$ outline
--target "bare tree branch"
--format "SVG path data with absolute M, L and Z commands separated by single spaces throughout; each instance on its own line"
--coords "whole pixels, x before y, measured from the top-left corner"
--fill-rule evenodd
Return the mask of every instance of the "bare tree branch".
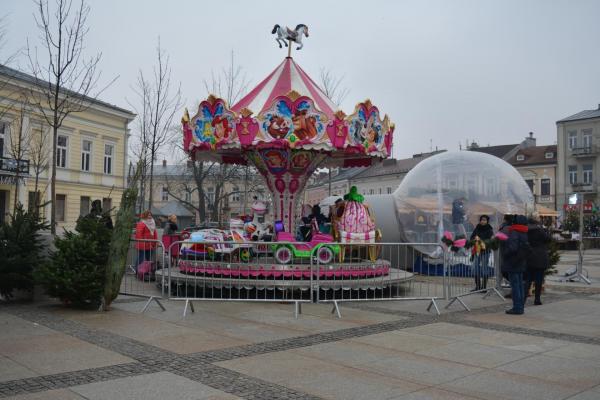
M 340 107 L 342 103 L 349 93 L 350 92 L 349 88 L 343 85 L 344 77 L 345 76 L 337 77 L 329 70 L 324 69 L 326 68 L 321 68 L 320 72 L 320 76 L 321 86 L 323 90 L 327 97 L 333 101 L 336 106 Z
M 26 52 L 31 75 L 35 78 L 36 84 L 30 91 L 30 99 L 52 130 L 52 171 L 50 183 L 51 197 L 51 228 L 53 235 L 56 231 L 56 207 L 55 202 L 56 164 L 56 146 L 58 132 L 69 115 L 87 110 L 98 96 L 117 79 L 113 78 L 105 87 L 97 88 L 101 74 L 98 69 L 102 54 L 97 54 L 88 58 L 84 58 L 84 43 L 88 32 L 87 19 L 91 10 L 84 0 L 79 1 L 79 7 L 73 7 L 73 0 L 55 0 L 54 11 L 50 8 L 48 0 L 34 0 L 37 10 L 34 15 L 42 46 L 46 55 L 43 59 L 38 53 L 38 49 L 27 40 Z

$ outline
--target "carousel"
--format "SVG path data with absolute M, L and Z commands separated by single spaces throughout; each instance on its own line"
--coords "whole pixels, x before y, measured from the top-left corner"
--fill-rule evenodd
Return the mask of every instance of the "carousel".
M 253 89 L 235 104 L 229 105 L 222 99 L 212 95 L 200 103 L 197 111 L 191 117 L 186 109 L 182 121 L 184 148 L 192 160 L 251 166 L 258 171 L 270 193 L 274 222 L 269 231 L 255 219 L 249 224 L 232 223 L 230 232 L 223 234 L 197 232 L 192 234 L 190 242 L 184 246 L 178 265 L 179 271 L 171 276 L 185 275 L 186 281 L 191 274 L 198 279 L 247 279 L 246 285 L 258 285 L 266 279 L 281 278 L 280 284 L 285 286 L 287 279 L 302 280 L 314 279 L 316 273 L 321 280 L 340 278 L 354 279 L 356 285 L 371 285 L 368 280 L 383 276 L 392 277 L 399 268 L 379 258 L 378 244 L 381 240 L 374 216 L 362 197 L 356 192 L 347 193 L 342 204 L 333 209 L 330 229 L 325 231 L 313 220 L 309 240 L 299 242 L 296 231 L 303 192 L 309 178 L 318 168 L 363 167 L 374 165 L 392 154 L 394 124 L 369 100 L 360 103 L 348 114 L 338 108 L 291 56 L 293 42 L 298 43 L 297 49 L 302 49 L 302 37 L 308 37 L 308 26 L 301 24 L 293 30 L 276 25 L 273 32 L 280 47 L 288 47 L 287 57 Z M 232 243 L 217 250 L 209 242 L 216 237 Z M 264 210 L 264 206 L 255 203 L 253 209 Z M 186 253 L 196 252 L 193 257 L 184 257 Z M 231 268 L 242 263 L 244 268 Z M 408 279 L 404 272 L 401 279 Z M 258 242 L 261 250 L 256 252 Z

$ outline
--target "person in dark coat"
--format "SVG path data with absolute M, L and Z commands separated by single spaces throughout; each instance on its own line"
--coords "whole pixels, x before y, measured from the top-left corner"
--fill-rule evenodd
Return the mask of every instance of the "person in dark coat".
M 530 219 L 528 229 L 528 240 L 531 247 L 531 253 L 527 260 L 527 265 L 525 285 L 526 298 L 534 281 L 535 289 L 534 294 L 535 296 L 534 305 L 541 305 L 541 291 L 545 270 L 549 268 L 549 250 L 548 246 L 551 241 L 551 236 L 537 220 Z
M 493 236 L 493 229 L 489 222 L 489 215 L 481 215 L 479 219 L 479 224 L 476 226 L 471 235 L 470 240 L 475 240 L 476 242 L 473 248 L 473 274 L 475 281 L 475 287 L 474 291 L 478 291 L 487 288 L 487 282 L 489 274 L 489 269 L 488 267 L 490 255 L 490 251 L 484 248 L 483 241 L 491 239 Z
M 515 314 L 519 315 L 524 313 L 524 288 L 523 275 L 526 270 L 526 264 L 531 248 L 529 244 L 527 235 L 528 229 L 527 218 L 522 215 L 517 215 L 513 224 L 507 227 L 508 235 L 508 239 L 501 245 L 501 256 L 502 262 L 501 269 L 503 273 L 507 273 L 511 288 L 513 305 L 512 309 L 506 311 L 507 314 Z
M 177 219 L 176 215 L 172 214 L 170 214 L 164 226 L 163 236 L 164 235 L 175 235 L 178 230 Z

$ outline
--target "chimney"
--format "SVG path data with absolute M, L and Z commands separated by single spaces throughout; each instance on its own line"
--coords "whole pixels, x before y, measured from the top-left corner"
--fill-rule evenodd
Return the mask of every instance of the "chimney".
M 536 139 L 533 132 L 529 132 L 529 134 L 522 143 L 522 146 L 523 148 L 534 147 L 536 146 Z
M 166 167 L 167 165 L 167 160 L 163 159 L 162 164 L 163 167 Z

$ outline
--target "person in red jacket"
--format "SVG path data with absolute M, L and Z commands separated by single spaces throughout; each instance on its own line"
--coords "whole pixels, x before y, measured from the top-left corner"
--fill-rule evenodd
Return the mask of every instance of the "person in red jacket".
M 157 245 L 156 241 L 158 237 L 157 234 L 155 221 L 150 211 L 146 209 L 140 216 L 140 220 L 136 226 L 135 238 L 136 242 L 136 247 L 138 251 L 138 266 L 145 261 L 152 261 L 152 252 L 156 249 Z

